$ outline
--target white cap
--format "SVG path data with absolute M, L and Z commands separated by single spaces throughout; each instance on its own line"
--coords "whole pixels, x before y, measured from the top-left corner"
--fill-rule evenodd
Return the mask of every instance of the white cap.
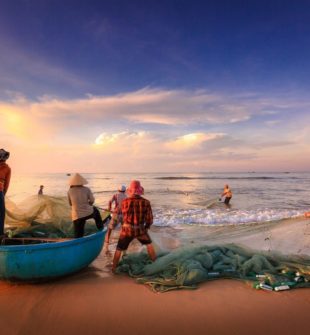
M 126 186 L 124 185 L 120 185 L 120 187 L 118 189 L 119 192 L 125 192 L 126 190 Z

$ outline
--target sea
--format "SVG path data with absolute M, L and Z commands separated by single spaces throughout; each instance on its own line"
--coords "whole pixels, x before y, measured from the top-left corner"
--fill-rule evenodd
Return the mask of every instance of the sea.
M 154 217 L 154 225 L 160 227 L 204 226 L 235 225 L 251 223 L 269 222 L 302 216 L 304 212 L 310 210 L 310 173 L 280 172 L 253 172 L 241 173 L 237 172 L 225 173 L 206 172 L 204 173 L 88 173 L 82 174 L 88 181 L 96 200 L 95 204 L 101 208 L 107 208 L 109 200 L 121 185 L 129 185 L 130 181 L 134 179 L 139 180 L 145 191 L 144 197 L 151 201 Z M 32 195 L 37 194 L 40 185 L 44 185 L 44 194 L 54 196 L 66 196 L 68 188 L 68 181 L 71 173 L 48 173 L 44 174 L 13 174 L 8 195 L 16 204 Z M 233 193 L 229 208 L 224 204 L 221 195 L 225 184 L 229 185 Z

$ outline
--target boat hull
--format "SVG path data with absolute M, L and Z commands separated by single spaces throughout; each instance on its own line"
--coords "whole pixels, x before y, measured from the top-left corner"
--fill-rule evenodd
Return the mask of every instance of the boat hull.
M 64 240 L 39 244 L 21 245 L 0 245 L 0 279 L 11 280 L 18 280 L 33 281 L 46 280 L 67 275 L 78 271 L 86 267 L 98 256 L 102 249 L 106 230 L 104 230 L 91 235 L 76 239 Z

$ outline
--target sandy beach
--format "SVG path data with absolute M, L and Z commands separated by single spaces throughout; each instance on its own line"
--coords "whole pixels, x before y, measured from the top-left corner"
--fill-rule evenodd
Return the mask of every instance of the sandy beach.
M 113 233 L 110 248 L 111 252 L 108 256 L 103 251 L 90 266 L 78 273 L 50 282 L 38 284 L 19 284 L 0 281 L 0 320 L 1 334 L 10 335 L 64 334 L 115 335 L 165 334 L 178 335 L 200 334 L 217 335 L 225 334 L 247 335 L 276 334 L 287 335 L 307 333 L 310 323 L 308 312 L 310 305 L 310 289 L 305 288 L 279 292 L 269 292 L 252 288 L 252 283 L 230 279 L 219 279 L 200 284 L 198 289 L 188 290 L 177 290 L 164 293 L 154 293 L 148 286 L 137 283 L 135 279 L 124 275 L 111 275 L 111 263 L 119 232 L 117 228 Z M 153 226 L 150 230 L 156 251 L 174 251 L 184 246 L 213 245 L 220 245 L 224 243 L 239 243 L 243 246 L 267 252 L 276 251 L 286 255 L 296 255 L 307 258 L 310 253 L 310 240 L 309 221 L 303 217 L 240 225 L 211 225 L 207 226 L 187 225 L 169 226 L 165 227 Z M 135 240 L 128 249 L 128 253 L 139 252 L 144 248 Z
M 102 252 L 92 265 L 77 274 L 51 282 L 40 284 L 14 284 L 0 281 L 0 308 L 1 334 L 11 335 L 58 334 L 88 334 L 92 335 L 101 334 L 109 335 L 132 334 L 179 334 L 234 334 L 238 335 L 259 334 L 297 334 L 306 333 L 310 325 L 308 314 L 310 306 L 310 289 L 299 289 L 283 292 L 258 291 L 252 288 L 250 283 L 228 279 L 215 280 L 202 284 L 196 290 L 180 290 L 163 293 L 155 293 L 146 286 L 138 283 L 133 279 L 122 275 L 111 275 L 109 264 L 112 256 L 108 257 Z

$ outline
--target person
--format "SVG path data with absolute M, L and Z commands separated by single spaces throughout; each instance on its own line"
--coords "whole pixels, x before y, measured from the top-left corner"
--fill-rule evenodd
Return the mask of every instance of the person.
M 111 213 L 113 203 L 114 205 L 112 217 L 112 218 L 108 227 L 108 228 L 105 239 L 105 250 L 107 254 L 108 252 L 109 243 L 112 231 L 116 228 L 118 224 L 123 222 L 123 217 L 121 207 L 122 202 L 127 196 L 125 192 L 126 192 L 126 186 L 124 185 L 120 185 L 119 189 L 118 187 L 118 192 L 113 195 L 109 202 L 108 209 Z
M 75 173 L 69 180 L 68 200 L 71 207 L 71 212 L 74 228 L 74 232 L 75 238 L 83 237 L 84 233 L 84 227 L 87 220 L 93 218 L 99 231 L 103 229 L 103 224 L 101 216 L 99 211 L 93 204 L 95 200 L 93 195 L 90 189 L 84 185 L 88 184 L 88 181 L 78 173 Z
M 224 187 L 224 190 L 222 194 L 221 193 L 221 197 L 225 197 L 224 203 L 227 205 L 229 205 L 229 203 L 232 197 L 232 193 L 231 189 L 230 189 L 228 184 L 227 183 Z
M 5 196 L 8 190 L 10 182 L 11 174 L 11 169 L 9 166 L 6 162 L 10 155 L 10 153 L 3 149 L 0 149 L 0 236 L 5 234 L 4 233 L 5 213 L 6 213 L 5 202 Z
M 304 215 L 306 218 L 310 218 L 310 212 L 305 212 Z
M 40 185 L 39 192 L 38 190 L 38 195 L 43 195 L 43 193 L 44 185 Z
M 145 191 L 138 180 L 132 180 L 127 190 L 128 197 L 122 201 L 122 207 L 123 221 L 119 238 L 113 260 L 112 271 L 114 273 L 119 262 L 122 252 L 126 251 L 130 243 L 136 238 L 142 245 L 146 245 L 148 254 L 152 261 L 155 261 L 156 255 L 151 239 L 148 233 L 149 228 L 153 223 L 153 216 L 150 201 L 142 197 Z

